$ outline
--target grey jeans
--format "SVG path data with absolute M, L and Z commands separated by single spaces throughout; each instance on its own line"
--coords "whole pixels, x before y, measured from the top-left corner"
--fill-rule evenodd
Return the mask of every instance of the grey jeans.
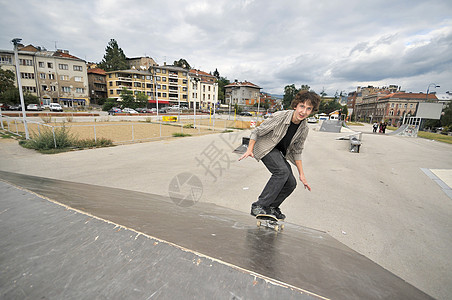
M 252 205 L 259 205 L 263 207 L 279 207 L 284 200 L 296 189 L 297 182 L 294 176 L 290 165 L 278 149 L 274 149 L 261 159 L 266 167 L 271 173 L 272 175 L 263 190 L 257 201 Z

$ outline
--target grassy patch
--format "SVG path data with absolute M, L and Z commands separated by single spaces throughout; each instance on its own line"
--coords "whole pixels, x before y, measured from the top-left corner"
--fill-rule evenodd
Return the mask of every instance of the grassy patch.
M 191 136 L 191 134 L 181 133 L 173 133 L 173 135 L 172 133 L 173 137 L 180 137 Z
M 70 133 L 66 127 L 63 127 L 55 129 L 55 136 L 52 131 L 53 130 L 47 129 L 42 131 L 40 135 L 35 135 L 32 139 L 19 141 L 19 143 L 22 147 L 35 150 L 41 153 L 47 154 L 51 154 L 64 152 L 73 150 L 74 149 L 79 149 L 99 147 L 106 147 L 112 145 L 112 141 L 105 139 L 99 139 L 96 141 L 93 139 L 84 139 L 80 140 L 75 137 Z
M 447 143 L 452 144 L 452 136 L 428 132 L 420 131 L 418 133 L 418 137 L 433 140 Z
M 17 136 L 9 132 L 0 131 L 2 132 L 0 132 L 0 136 L 1 138 L 10 139 L 16 139 L 17 137 Z
M 364 124 L 357 122 L 346 122 L 346 125 L 349 126 L 364 126 Z

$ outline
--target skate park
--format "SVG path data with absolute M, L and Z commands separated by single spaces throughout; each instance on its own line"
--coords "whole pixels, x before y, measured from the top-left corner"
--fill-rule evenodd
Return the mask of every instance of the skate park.
M 313 124 L 302 156 L 305 173 L 313 189 L 310 193 L 298 187 L 282 206 L 287 218 L 286 228 L 280 233 L 258 228 L 248 209 L 270 176 L 263 165 L 251 159 L 239 162 L 234 150 L 250 132 L 242 131 L 48 155 L 42 155 L 9 142 L 1 142 L 0 172 L 2 196 L 1 220 L 6 229 L 2 234 L 2 279 L 2 297 L 92 298 L 97 296 L 108 298 L 206 298 L 253 299 L 258 298 L 329 299 L 387 299 L 391 298 L 426 299 L 447 299 L 451 293 L 452 247 L 450 236 L 452 207 L 450 193 L 451 145 L 418 138 L 373 134 L 370 125 L 353 127 L 341 132 L 321 132 L 318 124 Z M 189 194 L 193 190 L 171 187 L 180 174 L 190 174 L 197 179 L 196 203 L 175 203 L 171 193 Z M 362 146 L 358 154 L 350 152 L 350 142 L 339 138 L 362 131 Z

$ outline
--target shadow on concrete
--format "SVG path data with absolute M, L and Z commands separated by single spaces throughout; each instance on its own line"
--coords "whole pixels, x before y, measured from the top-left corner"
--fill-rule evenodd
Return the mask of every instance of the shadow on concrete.
M 286 291 L 296 291 L 306 297 L 323 297 L 337 299 L 431 299 L 429 296 L 373 262 L 335 240 L 326 233 L 288 223 L 283 231 L 278 233 L 266 228 L 257 228 L 255 219 L 245 213 L 206 203 L 200 203 L 188 208 L 177 206 L 167 197 L 132 191 L 24 175 L 0 171 L 0 179 L 23 188 L 74 209 L 137 232 L 137 236 L 144 235 L 158 240 L 164 244 L 192 254 L 207 258 L 218 264 L 236 271 L 238 277 L 247 274 L 277 285 L 290 288 Z M 199 274 L 193 277 L 194 281 L 201 280 L 210 273 L 204 269 L 205 274 Z M 72 243 L 79 238 L 75 235 L 66 243 Z M 62 226 L 68 225 L 66 220 L 60 220 Z M 259 291 L 254 290 L 254 296 L 259 295 Z M 144 259 L 143 264 L 150 263 Z M 93 274 L 87 273 L 88 278 Z M 200 284 L 192 281 L 193 285 Z

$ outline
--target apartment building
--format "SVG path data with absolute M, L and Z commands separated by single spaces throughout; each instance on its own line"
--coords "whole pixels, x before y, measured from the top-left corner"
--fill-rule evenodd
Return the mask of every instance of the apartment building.
M 152 76 L 148 71 L 129 69 L 131 70 L 122 70 L 105 72 L 106 78 L 107 97 L 110 98 L 120 99 L 123 88 L 133 91 L 134 95 L 136 95 L 139 93 L 143 93 L 148 96 L 148 99 L 152 99 L 154 91 L 154 87 L 153 83 Z
M 21 83 L 24 91 L 29 92 L 40 99 L 41 105 L 45 105 L 50 103 L 55 102 L 67 107 L 72 107 L 89 105 L 88 90 L 88 80 L 86 62 L 72 55 L 66 50 L 48 51 L 45 49 L 31 45 L 25 46 L 19 44 L 18 53 Z M 7 50 L 0 50 L 0 67 L 11 70 L 16 73 L 15 67 L 14 52 Z
M 189 107 L 188 86 L 188 70 L 177 66 L 167 65 L 165 62 L 163 66 L 150 66 L 149 71 L 153 77 L 153 82 L 156 88 L 149 101 L 151 103 L 151 107 L 156 107 L 157 99 L 160 107 L 161 104 L 173 106 L 174 105 L 180 105 Z
M 106 73 L 105 71 L 99 68 L 91 68 L 87 70 L 89 91 L 91 103 L 98 104 L 99 99 L 104 99 L 108 98 L 107 88 Z
M 235 82 L 225 86 L 225 99 L 227 104 L 235 105 L 236 104 L 240 106 L 252 106 L 259 101 L 260 91 L 260 87 L 248 81 L 240 82 L 239 83 L 236 79 Z
M 195 69 L 191 69 L 188 74 L 190 84 L 189 85 L 189 107 L 191 108 L 196 107 L 196 109 L 210 109 L 215 105 L 219 106 L 218 99 L 218 83 L 216 77 L 208 73 Z

